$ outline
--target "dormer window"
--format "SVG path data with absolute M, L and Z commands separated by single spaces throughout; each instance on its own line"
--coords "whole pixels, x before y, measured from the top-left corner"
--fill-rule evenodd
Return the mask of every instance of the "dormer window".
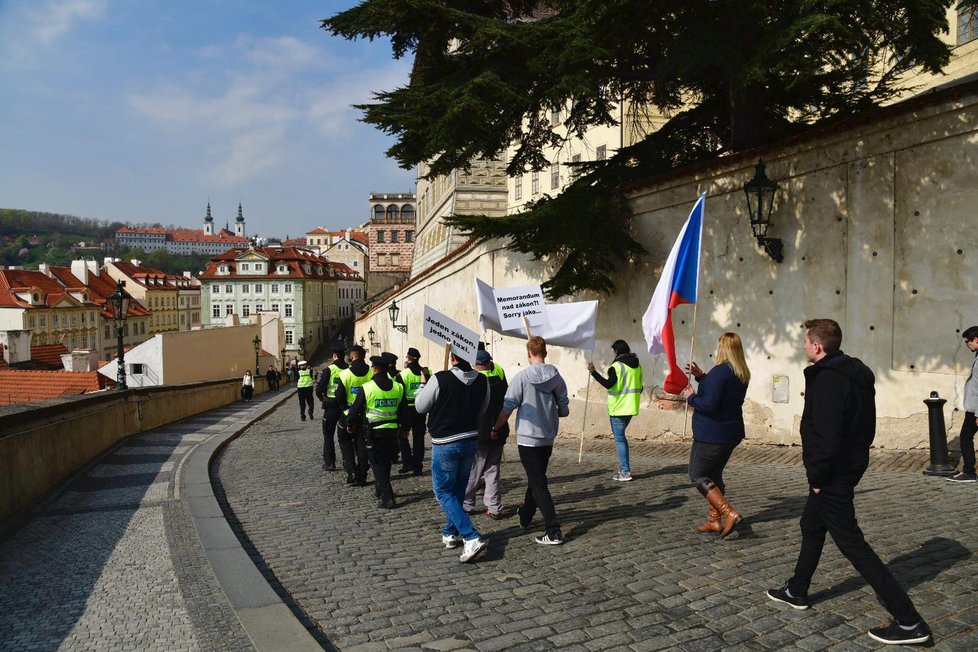
M 277 266 L 277 273 L 282 274 L 287 274 L 288 272 L 288 267 L 286 264 L 282 264 Z
M 39 293 L 35 293 L 37 292 L 33 293 L 33 302 L 35 303 L 39 303 L 40 301 L 40 297 Z
M 240 263 L 239 266 L 239 270 L 242 271 L 249 271 L 250 267 L 249 263 Z
M 230 270 L 228 265 L 220 265 L 218 268 L 218 274 L 222 274 L 225 275 L 229 274 Z

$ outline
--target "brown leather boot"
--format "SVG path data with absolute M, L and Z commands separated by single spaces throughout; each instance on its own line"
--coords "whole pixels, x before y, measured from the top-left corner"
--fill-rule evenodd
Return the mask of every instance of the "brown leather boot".
M 723 520 L 723 527 L 720 533 L 720 538 L 725 538 L 742 519 L 741 514 L 734 510 L 729 504 L 721 490 L 711 481 L 704 481 L 697 486 L 697 488 L 709 502 L 712 508 L 718 512 Z
M 721 532 L 723 529 L 721 521 L 720 513 L 710 505 L 707 520 L 696 528 L 700 533 L 717 532 Z

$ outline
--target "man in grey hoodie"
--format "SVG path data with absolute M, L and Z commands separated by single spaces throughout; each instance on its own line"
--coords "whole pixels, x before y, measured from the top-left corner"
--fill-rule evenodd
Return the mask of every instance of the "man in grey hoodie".
M 473 369 L 470 364 L 453 353 L 451 357 L 453 368 L 435 373 L 415 395 L 415 408 L 420 415 L 429 414 L 428 427 L 432 444 L 432 460 L 431 467 L 433 491 L 448 520 L 442 533 L 442 543 L 447 548 L 463 547 L 460 561 L 464 563 L 471 561 L 484 551 L 487 544 L 472 524 L 462 505 L 466 487 L 478 445 L 478 429 L 480 417 L 488 408 L 490 396 L 487 378 Z
M 517 410 L 516 429 L 519 456 L 526 472 L 528 485 L 523 504 L 517 511 L 521 528 L 528 528 L 538 507 L 545 521 L 546 533 L 534 539 L 539 544 L 556 546 L 564 542 L 549 487 L 546 473 L 559 425 L 559 418 L 569 416 L 569 402 L 566 384 L 556 367 L 546 364 L 547 349 L 545 339 L 532 336 L 527 343 L 529 366 L 514 377 L 507 391 L 502 409 L 493 429 L 494 434 L 507 423 L 511 413 Z
M 978 475 L 976 475 L 974 437 L 978 429 L 978 381 L 978 326 L 971 326 L 962 333 L 965 345 L 968 350 L 976 353 L 970 372 L 964 387 L 963 405 L 965 412 L 959 437 L 963 467 L 961 472 L 948 479 L 953 482 L 960 483 L 978 483 Z

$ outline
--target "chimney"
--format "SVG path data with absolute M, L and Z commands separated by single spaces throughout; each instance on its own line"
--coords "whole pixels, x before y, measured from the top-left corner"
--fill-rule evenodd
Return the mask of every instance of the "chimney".
M 22 362 L 29 362 L 31 359 L 30 349 L 32 336 L 32 331 L 28 330 L 9 330 L 5 331 L 0 331 L 0 342 L 3 346 L 3 357 L 6 363 L 11 366 Z
M 85 372 L 96 371 L 98 367 L 97 362 L 97 357 L 93 351 L 85 350 L 75 350 L 70 353 L 62 355 L 61 359 L 65 370 L 71 372 Z
M 86 265 L 89 273 L 93 276 L 99 276 L 99 270 L 97 262 L 93 259 L 94 260 L 87 260 Z
M 239 317 L 235 312 L 235 314 L 227 315 L 225 319 L 225 327 L 231 327 L 240 326 Z
M 52 274 L 49 263 L 39 263 L 38 271 L 50 278 L 52 277 Z
M 141 261 L 137 259 L 131 259 L 130 261 L 132 265 L 136 266 L 136 267 L 140 266 L 142 261 Z
M 71 260 L 71 271 L 74 276 L 80 280 L 83 285 L 87 287 L 89 284 L 89 280 L 88 276 L 89 272 L 89 268 L 86 260 Z
M 184 271 L 183 274 L 184 277 L 188 278 L 192 278 L 192 272 L 190 271 Z

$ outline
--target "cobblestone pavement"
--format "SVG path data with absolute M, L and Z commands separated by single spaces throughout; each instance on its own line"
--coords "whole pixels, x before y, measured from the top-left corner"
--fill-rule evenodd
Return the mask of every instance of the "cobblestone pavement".
M 253 648 L 213 574 L 193 526 L 187 504 L 181 499 L 177 479 L 181 464 L 195 446 L 210 437 L 241 427 L 264 401 L 265 394 L 252 404 L 234 404 L 128 439 L 70 482 L 64 491 L 37 510 L 18 528 L 0 539 L 0 650 L 245 650 Z
M 514 516 L 498 522 L 476 515 L 476 526 L 490 539 L 489 550 L 476 564 L 459 564 L 457 552 L 440 547 L 441 513 L 431 494 L 430 475 L 395 479 L 401 508 L 389 512 L 377 509 L 372 488 L 346 488 L 342 474 L 322 472 L 319 422 L 300 422 L 291 402 L 252 427 L 226 449 L 212 474 L 219 478 L 235 524 L 251 541 L 265 568 L 327 637 L 343 650 L 423 649 L 428 650 L 658 650 L 880 649 L 864 632 L 887 618 L 872 592 L 829 542 L 812 588 L 813 609 L 799 612 L 767 600 L 764 590 L 783 583 L 792 571 L 800 540 L 797 522 L 807 489 L 796 449 L 740 448 L 726 474 L 730 499 L 749 518 L 746 527 L 725 541 L 692 530 L 705 516 L 707 504 L 688 483 L 684 445 L 634 445 L 632 483 L 611 481 L 616 465 L 610 442 L 597 442 L 577 464 L 577 441 L 561 442 L 551 465 L 552 488 L 567 541 L 564 546 L 540 547 L 532 539 L 542 531 L 539 516 L 528 532 L 519 529 Z M 933 629 L 939 650 L 978 650 L 978 560 L 972 526 L 977 485 L 956 485 L 915 472 L 870 471 L 858 489 L 857 510 L 867 538 L 906 588 Z M 526 485 L 514 448 L 509 448 L 503 468 L 504 502 L 515 508 Z M 923 458 L 919 455 L 879 457 L 876 468 L 920 468 Z

